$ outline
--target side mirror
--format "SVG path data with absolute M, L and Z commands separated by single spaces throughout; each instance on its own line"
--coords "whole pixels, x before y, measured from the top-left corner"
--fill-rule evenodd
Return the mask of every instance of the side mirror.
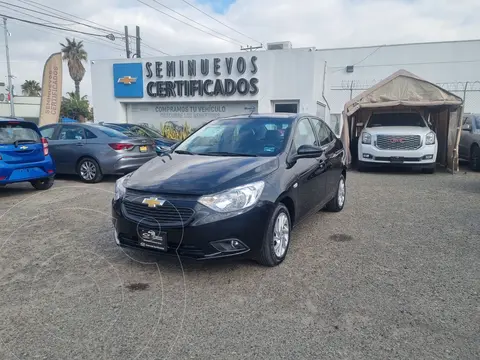
M 472 132 L 472 125 L 468 124 L 464 124 L 462 127 L 462 130 L 470 132 L 471 130 Z
M 315 158 L 320 157 L 323 153 L 323 151 L 320 147 L 311 145 L 301 145 L 297 151 L 297 153 L 295 157 L 296 159 L 303 158 Z

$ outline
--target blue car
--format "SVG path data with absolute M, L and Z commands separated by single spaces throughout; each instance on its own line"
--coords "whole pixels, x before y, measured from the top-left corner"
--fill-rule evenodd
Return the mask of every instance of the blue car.
M 46 190 L 52 187 L 56 170 L 55 165 L 49 153 L 48 143 L 47 139 L 43 138 L 36 124 L 34 123 L 15 118 L 0 118 L 0 186 L 4 186 L 8 184 L 20 182 L 30 182 L 35 189 L 40 190 Z

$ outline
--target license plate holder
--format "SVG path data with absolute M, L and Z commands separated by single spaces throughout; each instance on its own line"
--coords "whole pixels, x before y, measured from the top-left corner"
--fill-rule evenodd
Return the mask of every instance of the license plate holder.
M 161 231 L 149 229 L 139 229 L 138 233 L 139 237 L 139 245 L 145 248 L 159 250 L 164 252 L 168 251 L 167 238 L 167 233 Z
M 148 146 L 140 146 L 140 152 L 147 152 L 148 150 Z
M 403 163 L 404 161 L 404 157 L 390 157 L 390 162 L 393 163 Z

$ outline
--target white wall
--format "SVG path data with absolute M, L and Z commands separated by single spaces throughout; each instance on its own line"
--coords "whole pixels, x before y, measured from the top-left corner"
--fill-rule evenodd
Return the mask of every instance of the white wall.
M 316 50 L 327 61 L 328 67 L 327 79 L 330 86 L 329 99 L 332 109 L 332 113 L 340 113 L 343 109 L 344 104 L 350 99 L 350 87 L 353 83 L 352 97 L 354 97 L 369 87 L 401 69 L 405 69 L 426 80 L 438 84 L 448 90 L 462 97 L 465 82 L 469 82 L 465 103 L 465 112 L 480 112 L 480 40 L 466 41 L 432 43 L 380 46 L 353 48 Z M 346 66 L 355 64 L 353 73 L 346 73 Z
M 323 82 L 324 62 L 321 58 L 320 54 L 308 48 L 304 49 L 247 52 L 173 57 L 130 59 L 104 60 L 94 61 L 91 67 L 93 94 L 93 103 L 96 121 L 121 122 L 127 121 L 127 103 L 141 103 L 152 109 L 152 104 L 173 103 L 189 104 L 202 102 L 211 104 L 229 101 L 240 102 L 257 103 L 259 112 L 272 112 L 272 100 L 299 100 L 299 112 L 306 112 L 315 114 L 317 110 L 317 101 L 325 102 L 321 97 L 321 91 Z M 259 79 L 258 87 L 260 91 L 255 95 L 248 94 L 244 96 L 237 93 L 232 96 L 217 96 L 213 97 L 205 96 L 160 98 L 156 97 L 149 97 L 145 90 L 143 98 L 115 99 L 114 92 L 113 64 L 139 62 L 143 63 L 144 88 L 149 81 L 156 81 L 155 73 L 151 79 L 146 77 L 145 62 L 163 61 L 164 66 L 162 74 L 166 75 L 165 61 L 186 61 L 191 60 L 197 60 L 197 76 L 193 77 L 186 76 L 178 77 L 178 66 L 176 78 L 161 78 L 161 80 L 193 80 L 220 79 L 229 78 L 236 81 L 242 77 L 248 78 L 255 77 Z M 244 57 L 247 61 L 247 72 L 243 75 L 238 74 L 234 63 L 232 74 L 227 75 L 224 61 L 226 57 Z M 201 59 L 210 59 L 210 73 L 206 76 L 202 75 L 199 68 Z M 213 75 L 213 58 L 221 58 L 221 76 Z M 252 55 L 257 57 L 258 72 L 253 76 L 250 72 L 250 59 Z
M 36 97 L 14 96 L 14 102 L 15 116 L 28 119 L 39 119 L 41 97 Z M 0 103 L 0 116 L 11 116 L 10 103 L 6 101 Z

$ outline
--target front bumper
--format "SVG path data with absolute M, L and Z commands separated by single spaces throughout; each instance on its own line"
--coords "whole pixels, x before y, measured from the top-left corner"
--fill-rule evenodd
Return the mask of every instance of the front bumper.
M 382 164 L 402 165 L 409 166 L 418 166 L 435 164 L 437 155 L 437 144 L 431 145 L 424 145 L 420 148 L 416 150 L 382 150 L 372 145 L 359 143 L 358 146 L 358 160 L 369 165 Z
M 10 164 L 0 161 L 0 184 L 3 185 L 14 183 L 38 180 L 38 179 L 51 178 L 55 176 L 56 169 L 53 161 L 49 155 L 43 161 L 28 163 Z
M 149 216 L 141 217 L 133 216 L 126 211 L 122 200 L 112 201 L 112 219 L 115 229 L 116 244 L 120 246 L 134 248 L 166 255 L 176 255 L 201 260 L 234 257 L 254 257 L 260 249 L 264 236 L 267 224 L 273 210 L 273 204 L 265 203 L 260 203 L 250 209 L 234 216 L 217 213 L 202 205 L 192 200 L 178 200 L 170 199 L 169 203 L 180 208 L 190 201 L 194 212 L 194 216 L 183 224 L 171 225 L 156 221 L 151 221 Z M 146 230 L 152 230 L 166 234 L 166 250 L 160 250 L 152 246 L 142 238 L 142 233 Z M 239 248 L 226 249 L 224 243 L 228 247 L 233 241 Z M 149 193 L 144 197 L 150 197 Z

